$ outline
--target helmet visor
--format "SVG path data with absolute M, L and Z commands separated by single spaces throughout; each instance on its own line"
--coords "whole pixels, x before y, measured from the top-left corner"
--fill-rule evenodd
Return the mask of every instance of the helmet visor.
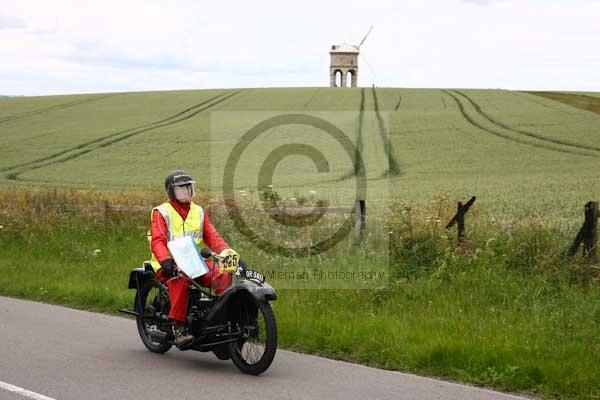
M 184 184 L 178 183 L 173 186 L 173 193 L 177 201 L 181 203 L 190 203 L 195 194 L 195 184 L 192 180 L 191 182 L 183 183 Z

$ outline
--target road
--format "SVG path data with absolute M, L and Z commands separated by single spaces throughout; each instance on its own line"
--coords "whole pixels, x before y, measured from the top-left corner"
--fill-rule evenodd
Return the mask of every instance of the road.
M 403 400 L 408 399 L 524 399 L 520 397 L 403 373 L 388 371 L 287 351 L 279 350 L 269 370 L 259 377 L 247 376 L 240 373 L 230 361 L 219 361 L 212 353 L 182 352 L 174 348 L 164 355 L 149 353 L 140 342 L 134 320 L 40 303 L 0 297 L 0 399 L 14 400 L 35 399 L 77 400 L 124 399 L 171 399 L 175 400 L 196 399 L 385 399 Z M 15 387 L 28 391 L 17 393 Z

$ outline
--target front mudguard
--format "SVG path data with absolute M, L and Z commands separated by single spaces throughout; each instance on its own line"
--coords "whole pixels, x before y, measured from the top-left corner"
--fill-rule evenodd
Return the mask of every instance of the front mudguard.
M 129 278 L 128 289 L 135 289 L 139 290 L 147 280 L 155 279 L 155 273 L 149 262 L 144 262 L 143 266 L 138 268 L 134 268 L 130 273 Z
M 222 311 L 226 309 L 226 305 L 241 295 L 248 294 L 255 298 L 257 301 L 264 302 L 272 301 L 277 299 L 277 294 L 274 288 L 266 282 L 261 285 L 251 280 L 242 280 L 235 283 L 222 293 L 206 318 L 210 321 L 216 318 Z
M 136 295 L 134 304 L 134 308 L 135 312 L 141 313 L 143 312 L 141 304 L 140 293 L 140 289 L 145 286 L 146 282 L 152 280 L 156 280 L 155 274 L 153 269 L 149 263 L 145 262 L 142 267 L 138 268 L 134 268 L 130 273 L 129 278 L 128 289 L 136 289 Z

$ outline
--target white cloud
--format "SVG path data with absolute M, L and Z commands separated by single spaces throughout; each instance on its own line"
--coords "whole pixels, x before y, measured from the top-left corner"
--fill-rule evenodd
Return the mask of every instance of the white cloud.
M 0 15 L 0 30 L 17 29 L 18 29 L 22 28 L 26 26 L 25 22 L 21 18 L 13 16 Z
M 331 44 L 345 42 L 358 43 L 372 22 L 376 26 L 363 47 L 363 54 L 373 68 L 375 76 L 361 58 L 359 84 L 404 87 L 502 87 L 512 89 L 600 90 L 600 54 L 597 50 L 600 37 L 600 2 L 579 0 L 570 2 L 550 1 L 485 0 L 424 2 L 356 1 L 337 3 L 310 0 L 298 3 L 271 1 L 206 3 L 189 0 L 176 2 L 107 0 L 102 2 L 24 0 L 4 4 L 0 16 L 0 94 L 53 94 L 57 93 L 229 87 L 284 86 L 324 86 L 328 84 L 328 50 Z

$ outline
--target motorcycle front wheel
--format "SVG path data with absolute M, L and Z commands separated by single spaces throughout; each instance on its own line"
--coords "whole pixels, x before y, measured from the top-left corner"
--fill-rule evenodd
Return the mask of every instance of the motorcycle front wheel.
M 268 302 L 258 301 L 251 296 L 247 296 L 247 300 L 239 302 L 231 314 L 232 320 L 237 326 L 241 333 L 240 340 L 229 343 L 229 348 L 232 361 L 241 372 L 252 375 L 257 375 L 263 373 L 271 364 L 274 358 L 277 346 L 277 330 L 275 318 L 273 310 Z
M 147 318 L 150 316 L 155 316 L 158 314 L 168 315 L 169 309 L 169 301 L 168 294 L 161 290 L 160 283 L 154 279 L 146 282 L 140 290 L 138 294 L 141 305 L 142 313 L 146 317 L 136 317 L 138 332 L 143 343 L 148 350 L 155 353 L 165 353 L 173 346 L 168 339 L 169 333 L 164 331 L 171 325 L 166 325 L 156 318 Z

